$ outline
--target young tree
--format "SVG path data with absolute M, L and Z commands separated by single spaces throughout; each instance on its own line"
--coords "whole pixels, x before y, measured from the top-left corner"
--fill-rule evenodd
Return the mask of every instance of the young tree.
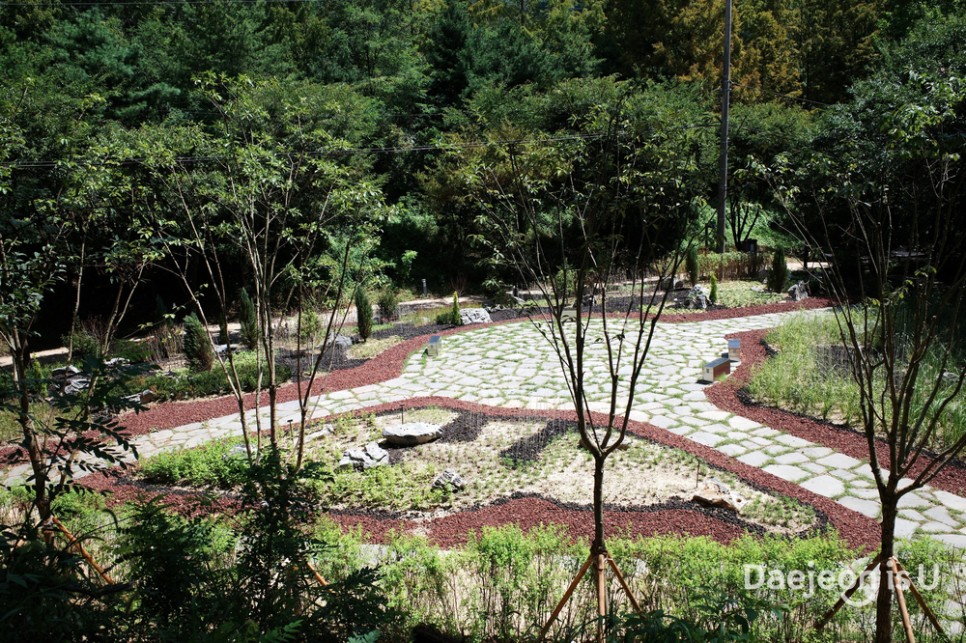
M 90 161 L 95 150 L 72 149 L 52 168 L 32 162 L 37 154 L 53 154 L 57 144 L 31 131 L 42 120 L 50 132 L 83 135 L 58 119 L 69 121 L 83 116 L 82 101 L 74 101 L 68 96 L 51 97 L 34 88 L 26 81 L 15 93 L 12 87 L 0 96 L 0 323 L 0 336 L 12 358 L 12 388 L 0 392 L 0 401 L 16 418 L 23 438 L 21 443 L 30 465 L 35 516 L 26 516 L 25 525 L 31 530 L 51 519 L 51 501 L 69 486 L 77 468 L 90 470 L 118 462 L 130 447 L 112 418 L 94 414 L 95 409 L 118 410 L 121 406 L 102 361 L 92 360 L 87 365 L 87 385 L 74 391 L 60 382 L 50 394 L 51 413 L 34 413 L 52 382 L 38 378 L 32 368 L 32 341 L 38 319 L 49 296 L 69 272 L 76 272 L 82 258 L 72 249 L 74 227 L 70 212 L 57 207 L 65 203 L 56 196 L 66 190 L 60 169 L 70 170 Z M 114 196 L 113 188 L 97 179 L 81 183 L 94 202 Z M 114 314 L 109 321 L 109 335 L 115 330 L 121 318 Z M 48 112 L 54 104 L 62 111 Z
M 622 577 L 608 554 L 604 529 L 604 479 L 607 460 L 624 442 L 639 380 L 669 291 L 656 288 L 662 278 L 677 273 L 692 214 L 689 204 L 702 192 L 710 165 L 702 163 L 705 131 L 681 125 L 700 122 L 685 92 L 669 87 L 651 87 L 640 93 L 624 86 L 621 99 L 584 114 L 584 137 L 563 142 L 563 133 L 525 132 L 514 137 L 520 142 L 461 151 L 452 161 L 461 167 L 467 198 L 477 200 L 481 208 L 479 224 L 498 259 L 513 264 L 521 282 L 539 291 L 544 313 L 530 318 L 554 351 L 569 391 L 582 444 L 593 455 L 593 537 L 590 556 L 577 578 L 593 567 L 600 612 L 598 639 L 603 638 L 603 616 L 607 613 L 604 579 L 609 568 Z M 609 387 L 605 403 L 590 394 L 591 369 L 602 361 Z M 569 590 L 541 633 L 544 637 L 570 594 Z M 611 290 L 619 285 L 629 297 L 612 302 Z M 603 354 L 595 356 L 595 346 L 602 346 Z
M 277 404 L 278 391 L 276 326 L 287 302 L 301 303 L 307 290 L 325 287 L 334 305 L 323 338 L 324 347 L 339 323 L 338 309 L 345 305 L 352 248 L 366 247 L 382 197 L 369 178 L 367 159 L 342 152 L 368 132 L 371 104 L 352 91 L 307 84 L 208 77 L 202 85 L 221 121 L 213 132 L 163 128 L 143 133 L 142 150 L 152 177 L 166 198 L 176 204 L 176 211 L 145 207 L 144 229 L 154 235 L 184 286 L 203 324 L 208 325 L 204 297 L 210 292 L 223 316 L 235 291 L 228 271 L 239 265 L 247 276 L 256 322 L 256 408 L 261 405 L 264 380 L 268 398 L 266 427 L 260 413 L 254 414 L 254 427 L 247 426 L 246 398 L 239 381 L 231 347 L 220 361 L 237 403 L 249 457 L 255 459 L 264 429 L 273 448 L 279 447 Z M 300 345 L 297 369 L 300 407 L 296 459 L 300 463 L 306 426 L 311 419 L 310 396 L 325 351 L 315 355 L 306 383 L 303 379 Z M 196 271 L 205 277 L 207 287 L 201 290 L 194 280 Z M 342 111 L 332 111 L 331 104 L 340 104 Z
M 894 572 L 889 561 L 894 555 L 899 502 L 927 484 L 966 452 L 966 436 L 949 430 L 953 408 L 959 404 L 966 375 L 966 357 L 963 353 L 962 291 L 966 283 L 966 249 L 961 216 L 966 178 L 961 160 L 966 94 L 961 78 L 966 71 L 966 57 L 947 57 L 948 46 L 966 37 L 966 19 L 922 23 L 902 46 L 886 53 L 886 65 L 868 81 L 854 86 L 855 101 L 829 112 L 817 155 L 804 172 L 820 179 L 804 186 L 825 186 L 799 194 L 812 205 L 799 210 L 790 205 L 793 229 L 816 250 L 836 256 L 829 284 L 841 303 L 836 315 L 851 375 L 860 392 L 860 430 L 865 437 L 882 511 L 875 641 L 882 643 L 892 641 Z M 808 216 L 817 208 L 823 217 Z

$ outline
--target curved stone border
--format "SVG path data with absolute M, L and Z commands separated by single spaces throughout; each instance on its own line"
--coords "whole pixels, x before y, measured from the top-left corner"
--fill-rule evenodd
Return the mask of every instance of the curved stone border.
M 772 428 L 826 447 L 860 460 L 868 460 L 869 454 L 866 439 L 863 435 L 849 428 L 776 408 L 748 402 L 741 394 L 741 390 L 749 381 L 754 367 L 764 362 L 768 355 L 762 341 L 768 330 L 756 330 L 729 335 L 726 337 L 740 339 L 742 347 L 742 362 L 729 379 L 717 383 L 705 389 L 705 393 L 709 400 L 719 408 L 745 417 Z M 928 484 L 944 491 L 966 497 L 966 467 L 952 463 Z M 884 441 L 879 440 L 878 458 L 881 466 L 888 467 L 888 448 Z M 913 471 L 917 474 L 933 460 L 924 454 Z

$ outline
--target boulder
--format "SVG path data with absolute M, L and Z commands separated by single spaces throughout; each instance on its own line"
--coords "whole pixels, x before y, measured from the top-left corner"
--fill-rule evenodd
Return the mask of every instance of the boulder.
M 393 446 L 408 447 L 414 446 L 430 442 L 438 439 L 441 435 L 441 427 L 422 422 L 404 424 L 384 429 L 383 436 L 388 444 Z
M 791 286 L 787 292 L 792 301 L 800 301 L 808 298 L 809 295 L 806 283 L 803 281 L 799 281 L 799 282 Z
M 344 452 L 343 456 L 338 465 L 339 469 L 346 469 L 351 468 L 360 471 L 379 466 L 384 466 L 389 464 L 389 454 L 375 442 L 370 442 L 365 447 L 349 449 Z
M 341 363 L 348 360 L 348 352 L 352 345 L 352 340 L 347 336 L 338 333 L 335 337 L 330 339 L 323 347 L 323 358 L 324 362 Z
M 693 501 L 704 505 L 724 508 L 738 513 L 744 505 L 746 501 L 717 479 L 712 477 L 706 479 L 702 482 L 692 498 Z
M 440 474 L 436 476 L 432 484 L 433 488 L 440 489 L 451 492 L 455 492 L 463 490 L 465 486 L 465 482 L 457 472 L 448 468 Z
M 89 378 L 81 376 L 77 376 L 69 379 L 66 386 L 64 387 L 63 392 L 68 395 L 76 395 L 86 390 L 90 384 Z
M 113 369 L 114 368 L 119 368 L 130 365 L 130 360 L 122 357 L 117 357 L 109 359 L 104 362 L 105 367 Z
M 146 389 L 141 392 L 123 398 L 134 405 L 138 405 L 149 404 L 157 399 L 157 395 L 152 389 Z
M 54 382 L 59 383 L 63 383 L 74 377 L 80 375 L 82 371 L 78 368 L 70 364 L 69 366 L 57 368 L 51 371 L 51 377 Z
M 708 303 L 708 295 L 702 286 L 694 286 L 678 303 L 679 307 L 695 310 L 706 310 Z
M 491 318 L 488 312 L 482 308 L 465 308 L 460 310 L 460 315 L 461 325 L 467 325 L 481 323 L 491 323 Z

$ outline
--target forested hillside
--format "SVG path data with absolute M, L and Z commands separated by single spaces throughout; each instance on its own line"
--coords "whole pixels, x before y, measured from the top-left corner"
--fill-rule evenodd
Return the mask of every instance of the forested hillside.
M 516 163 L 520 154 L 543 167 L 541 176 L 582 175 L 583 186 L 616 180 L 632 187 L 625 199 L 642 214 L 650 207 L 677 208 L 686 219 L 705 221 L 714 202 L 724 3 L 715 1 L 617 0 L 526 2 L 383 1 L 144 1 L 134 2 L 4 2 L 0 9 L 0 129 L 0 205 L 4 238 L 23 240 L 30 251 L 52 244 L 65 259 L 56 283 L 75 280 L 83 263 L 95 268 L 91 281 L 127 279 L 162 255 L 156 232 L 183 219 L 186 208 L 227 207 L 279 198 L 304 215 L 327 207 L 326 251 L 335 256 L 348 242 L 371 274 L 409 288 L 425 277 L 432 288 L 447 289 L 453 281 L 498 286 L 511 279 L 480 242 L 481 192 L 494 189 L 471 175 L 474 167 Z M 851 169 L 880 161 L 877 138 L 902 129 L 931 128 L 939 117 L 961 125 L 962 13 L 957 2 L 737 0 L 734 8 L 731 241 L 740 244 L 751 232 L 751 211 L 779 212 L 793 195 L 800 206 L 834 210 L 817 179 L 846 171 L 828 164 L 853 154 Z M 617 149 L 647 153 L 633 179 L 599 162 Z M 922 107 L 900 128 L 887 123 L 898 105 Z M 180 298 L 157 283 L 137 296 Z M 869 132 L 868 147 L 842 144 L 860 131 Z M 71 315 L 66 291 L 54 313 L 61 320 Z M 958 148 L 963 140 L 945 137 L 941 144 Z

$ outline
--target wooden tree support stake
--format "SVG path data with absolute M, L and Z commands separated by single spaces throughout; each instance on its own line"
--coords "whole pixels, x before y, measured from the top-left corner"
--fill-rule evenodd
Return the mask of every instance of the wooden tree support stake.
M 891 572 L 891 580 L 899 608 L 901 619 L 906 637 L 908 643 L 915 643 L 915 638 L 903 591 L 901 578 L 899 578 L 895 556 L 889 558 L 887 562 Z
M 881 561 L 881 553 L 879 553 L 868 565 L 862 573 L 858 577 L 851 587 L 845 591 L 835 604 L 826 612 L 816 624 L 816 629 L 821 630 L 825 627 L 844 605 L 849 598 L 858 590 L 865 576 L 873 570 Z
M 597 553 L 592 551 L 574 578 L 561 599 L 555 607 L 548 620 L 543 627 L 538 637 L 538 641 L 544 641 L 550 629 L 565 605 L 569 601 L 581 580 L 593 564 L 596 572 L 595 582 L 597 595 L 598 610 L 597 641 L 604 641 L 604 626 L 607 613 L 606 578 L 606 570 L 608 566 L 612 569 L 621 587 L 636 611 L 640 612 L 641 608 L 632 593 L 630 588 L 615 562 L 606 551 Z
M 909 582 L 909 589 L 925 614 L 933 626 L 940 635 L 946 638 L 946 634 L 937 616 L 928 605 L 916 586 L 911 577 L 898 560 L 893 556 L 896 566 L 901 574 L 905 576 Z
M 916 643 L 902 587 L 902 579 L 905 578 L 909 586 L 909 590 L 918 603 L 932 625 L 941 636 L 945 638 L 946 634 L 937 616 L 928 605 L 916 586 L 913 580 L 895 556 L 891 556 L 886 562 L 892 574 L 893 589 L 899 606 L 900 614 L 908 643 Z M 858 588 L 866 575 L 881 562 L 881 552 L 866 568 L 856 581 L 840 598 L 836 603 L 816 624 L 816 629 L 822 630 Z
M 93 558 L 86 550 L 83 546 L 72 534 L 54 515 L 50 516 L 51 521 L 67 538 L 70 546 L 74 547 L 106 583 L 111 584 L 115 584 L 115 582 L 97 562 Z
M 311 562 L 307 560 L 307 565 L 309 569 L 312 573 L 315 579 L 320 585 L 324 586 L 328 586 L 329 583 L 324 579 Z

